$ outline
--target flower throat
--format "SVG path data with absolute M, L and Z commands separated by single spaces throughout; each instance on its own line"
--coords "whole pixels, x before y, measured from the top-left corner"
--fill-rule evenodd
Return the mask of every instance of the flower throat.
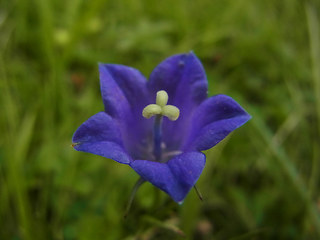
M 157 92 L 156 97 L 156 104 L 150 104 L 148 105 L 144 108 L 142 113 L 143 117 L 147 118 L 148 119 L 154 116 L 155 116 L 153 130 L 153 152 L 155 159 L 158 163 L 162 161 L 162 120 L 164 115 L 172 121 L 176 121 L 178 119 L 180 112 L 178 108 L 172 105 L 167 105 L 168 99 L 168 95 L 166 91 L 162 90 Z

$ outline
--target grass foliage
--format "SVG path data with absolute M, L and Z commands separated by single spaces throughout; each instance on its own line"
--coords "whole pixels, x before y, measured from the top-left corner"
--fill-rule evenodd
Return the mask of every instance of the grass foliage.
M 261 1 L 253 0 L 240 1 L 228 0 L 173 1 L 105 0 L 2 0 L 0 4 L 0 193 L 0 239 L 22 240 L 52 239 L 56 240 L 117 239 L 133 240 L 164 239 L 234 239 L 320 239 L 319 205 L 320 135 L 320 5 L 318 1 L 278 0 Z M 99 90 L 97 62 L 118 63 L 133 66 L 148 76 L 159 62 L 172 54 L 194 51 L 203 62 L 207 72 L 211 94 L 223 93 L 232 96 L 253 116 L 251 121 L 207 153 L 207 165 L 197 185 L 204 196 L 204 202 L 199 201 L 194 191 L 190 192 L 183 205 L 179 206 L 150 184 L 144 184 L 136 196 L 131 213 L 125 221 L 123 216 L 130 191 L 139 176 L 127 166 L 93 155 L 74 151 L 70 146 L 72 134 L 83 121 L 103 108 Z

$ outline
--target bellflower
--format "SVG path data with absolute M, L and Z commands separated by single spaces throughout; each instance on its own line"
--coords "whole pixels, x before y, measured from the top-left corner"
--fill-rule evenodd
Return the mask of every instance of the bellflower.
M 212 148 L 234 130 L 248 121 L 251 117 L 237 102 L 227 95 L 217 95 L 207 99 L 207 81 L 204 69 L 198 58 L 191 51 L 190 53 L 171 56 L 158 65 L 150 75 L 149 81 L 136 69 L 126 66 L 114 64 L 99 64 L 100 80 L 102 97 L 105 109 L 91 117 L 78 128 L 73 137 L 73 145 L 76 150 L 96 154 L 113 160 L 123 164 L 127 164 L 137 172 L 143 180 L 148 181 L 168 194 L 175 202 L 182 202 L 199 177 L 205 165 L 206 158 L 202 151 Z

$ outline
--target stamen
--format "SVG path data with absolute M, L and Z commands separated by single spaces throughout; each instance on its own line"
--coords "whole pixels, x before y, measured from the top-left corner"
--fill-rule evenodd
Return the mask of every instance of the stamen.
M 175 151 L 172 151 L 164 153 L 163 155 L 165 158 L 169 158 L 170 156 L 170 158 L 174 156 L 178 155 L 182 153 L 182 151 L 177 151 L 179 150 Z

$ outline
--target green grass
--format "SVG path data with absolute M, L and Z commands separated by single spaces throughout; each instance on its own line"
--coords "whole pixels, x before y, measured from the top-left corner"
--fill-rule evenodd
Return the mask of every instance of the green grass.
M 53 239 L 57 240 L 90 239 L 234 239 L 320 239 L 319 191 L 320 175 L 320 6 L 318 1 L 275 0 L 265 1 L 202 0 L 198 1 L 156 1 L 72 0 L 66 1 L 20 0 L 13 1 L 5 0 L 0 2 L 0 177 L 0 239 L 17 240 Z M 139 189 L 128 218 L 124 221 L 123 216 L 131 189 L 138 178 L 137 174 L 127 166 L 93 155 L 74 151 L 70 145 L 72 134 L 84 120 L 103 109 L 99 89 L 97 62 L 120 63 L 138 68 L 147 76 L 160 61 L 173 54 L 194 50 L 204 64 L 209 82 L 209 94 L 225 93 L 236 99 L 253 117 L 248 123 L 207 153 L 207 165 L 197 184 L 204 197 L 204 202 L 198 200 L 195 192 L 191 191 L 183 205 L 177 205 L 166 195 L 147 183 Z

